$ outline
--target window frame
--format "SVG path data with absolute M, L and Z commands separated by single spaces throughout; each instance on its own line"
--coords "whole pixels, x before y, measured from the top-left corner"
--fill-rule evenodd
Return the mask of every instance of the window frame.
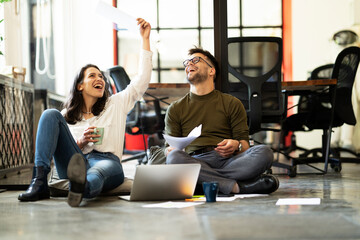
M 164 30 L 168 31 L 191 30 L 197 30 L 197 37 L 198 41 L 194 45 L 198 46 L 202 46 L 203 41 L 202 34 L 204 30 L 214 30 L 214 26 L 203 26 L 201 22 L 202 16 L 201 6 L 201 2 L 206 0 L 197 0 L 198 12 L 198 19 L 196 27 L 159 27 L 161 26 L 159 17 L 160 13 L 159 0 L 156 0 L 156 10 L 157 8 L 156 17 L 156 27 L 152 28 L 152 31 L 156 31 L 159 35 Z M 249 36 L 243 33 L 250 29 L 280 29 L 281 34 L 282 35 L 278 37 L 283 37 L 283 2 L 280 0 L 272 0 L 275 1 L 279 1 L 281 6 L 281 25 L 264 25 L 248 26 L 244 26 L 243 21 L 242 11 L 243 7 L 243 0 L 233 0 L 235 1 L 239 1 L 239 26 L 228 26 L 228 31 L 239 30 L 239 36 Z M 161 54 L 158 50 L 156 53 L 156 63 L 153 69 L 154 74 L 153 75 L 157 76 L 156 83 L 165 83 L 161 77 L 161 72 L 174 70 L 179 71 L 184 71 L 184 67 L 161 67 Z M 119 59 L 121 49 L 119 47 L 121 40 L 117 35 L 116 41 L 117 49 L 115 53 L 118 56 L 114 56 L 115 59 Z M 183 61 L 182 59 L 179 59 L 179 63 Z M 268 34 L 263 36 L 269 36 Z

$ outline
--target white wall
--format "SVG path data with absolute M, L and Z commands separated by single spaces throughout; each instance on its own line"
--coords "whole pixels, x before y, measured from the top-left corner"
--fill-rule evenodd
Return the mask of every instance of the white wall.
M 24 67 L 29 71 L 29 46 L 25 40 L 29 38 L 29 29 L 27 25 L 27 22 L 23 20 L 28 16 L 28 11 L 26 2 L 22 1 L 18 2 L 17 10 L 15 7 L 15 1 L 11 1 L 2 4 L 2 8 L 3 12 L 4 20 L 1 24 L 1 29 L 0 27 L 1 34 L 4 38 L 4 42 L 2 44 L 4 55 L 0 57 L 0 70 L 3 70 L 5 74 L 11 73 L 11 68 L 5 68 L 5 66 L 9 66 Z M 29 82 L 28 74 L 27 73 L 25 81 Z
M 112 66 L 113 62 L 113 43 L 112 34 L 113 24 L 101 16 L 96 13 L 95 9 L 97 2 L 96 0 L 64 0 L 58 1 L 54 0 L 54 18 L 58 20 L 54 23 L 55 49 L 57 79 L 59 79 L 56 84 L 57 92 L 64 95 L 67 95 L 72 84 L 75 73 L 84 65 L 90 63 L 97 65 L 102 69 L 106 69 Z M 105 0 L 106 3 L 111 4 L 112 0 Z
M 4 4 L 1 4 L 0 7 L 0 19 L 4 19 Z M 3 66 L 5 66 L 5 59 L 1 54 L 0 56 L 0 71 Z M 4 23 L 3 21 L 0 25 L 0 36 L 5 37 L 3 36 L 4 34 Z M 0 42 L 0 49 L 4 54 L 4 42 L 2 42 L 4 41 Z
M 360 15 L 360 10 L 353 7 L 358 4 L 359 0 L 292 0 L 293 32 L 293 80 L 306 80 L 309 72 L 318 66 L 329 63 L 334 63 L 340 48 L 335 45 L 331 40 L 333 34 L 340 30 L 351 27 L 354 23 L 354 18 Z M 313 136 L 300 132 L 296 133 L 297 138 L 297 142 L 299 146 L 309 147 L 320 146 L 321 142 L 321 137 L 322 131 L 316 131 Z
M 328 63 L 332 63 L 335 61 L 336 55 L 334 51 L 335 45 L 331 40 L 334 33 L 342 29 L 350 27 L 353 23 L 352 18 L 354 11 L 352 8 L 353 0 L 292 0 L 293 32 L 293 80 L 304 80 L 308 77 L 307 73 L 318 66 Z
M 98 65 L 102 70 L 111 67 L 113 63 L 113 43 L 112 34 L 113 24 L 101 16 L 96 13 L 95 8 L 98 0 L 53 0 L 52 5 L 55 52 L 56 84 L 56 92 L 63 95 L 67 95 L 72 84 L 75 73 L 84 65 L 88 63 L 92 63 Z M 29 25 L 28 18 L 27 1 L 20 1 L 21 5 L 19 14 L 15 14 L 15 0 L 4 4 L 5 30 L 5 60 L 1 58 L 2 65 L 25 67 L 30 70 L 28 51 L 29 53 Z M 111 5 L 112 0 L 101 0 Z M 27 74 L 26 82 L 29 82 L 29 74 Z
M 23 35 L 21 25 L 21 14 L 15 14 L 15 3 L 11 2 L 7 3 L 3 3 L 4 7 L 4 20 L 3 24 L 5 25 L 4 29 L 5 45 L 5 53 L 6 61 L 7 65 L 17 66 L 20 67 L 24 67 L 21 58 L 23 60 L 22 51 L 17 51 L 21 45 L 22 35 Z M 11 22 L 11 26 L 9 25 Z

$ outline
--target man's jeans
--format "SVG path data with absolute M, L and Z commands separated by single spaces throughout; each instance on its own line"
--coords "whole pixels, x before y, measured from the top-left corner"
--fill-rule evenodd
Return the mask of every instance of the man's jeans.
M 219 182 L 219 189 L 222 193 L 227 194 L 231 192 L 234 186 L 237 181 L 243 182 L 244 181 L 251 180 L 259 176 L 271 167 L 273 160 L 273 152 L 267 145 L 256 145 L 243 152 L 233 156 L 230 158 L 225 158 L 219 155 L 215 150 L 201 154 L 191 156 L 185 152 L 180 150 L 172 150 L 168 155 L 166 161 L 167 164 L 201 163 L 201 168 L 198 181 L 200 183 L 207 181 L 215 181 Z

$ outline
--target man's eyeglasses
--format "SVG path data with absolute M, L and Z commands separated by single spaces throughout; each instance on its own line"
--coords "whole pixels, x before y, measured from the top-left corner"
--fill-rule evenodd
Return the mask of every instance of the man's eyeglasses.
M 209 63 L 205 61 L 202 57 L 197 56 L 191 59 L 188 59 L 183 62 L 184 67 L 187 67 L 188 63 L 191 62 L 194 64 L 197 64 L 200 60 L 200 59 L 204 61 L 210 68 L 213 68 Z

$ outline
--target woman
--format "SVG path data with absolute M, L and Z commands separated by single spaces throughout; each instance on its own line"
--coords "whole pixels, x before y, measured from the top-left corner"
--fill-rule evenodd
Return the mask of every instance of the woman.
M 151 77 L 152 65 L 152 54 L 149 39 L 151 27 L 149 23 L 138 17 L 137 22 L 140 27 L 140 34 L 142 38 L 142 47 L 139 74 L 124 91 L 111 96 L 105 86 L 105 80 L 99 68 L 91 64 L 84 66 L 76 77 L 68 100 L 62 113 L 54 109 L 45 110 L 39 121 L 36 143 L 35 158 L 36 175 L 26 192 L 19 195 L 18 200 L 23 201 L 35 201 L 51 197 L 47 183 L 47 175 L 50 170 L 50 163 L 53 156 L 60 179 L 69 179 L 70 185 L 68 200 L 68 204 L 73 207 L 79 206 L 83 197 L 88 198 L 96 197 L 103 191 L 114 189 L 124 181 L 124 174 L 120 161 L 122 153 L 127 113 L 132 109 L 136 101 L 140 99 L 146 90 Z M 95 132 L 95 128 L 104 128 L 101 145 L 95 144 L 100 136 Z

